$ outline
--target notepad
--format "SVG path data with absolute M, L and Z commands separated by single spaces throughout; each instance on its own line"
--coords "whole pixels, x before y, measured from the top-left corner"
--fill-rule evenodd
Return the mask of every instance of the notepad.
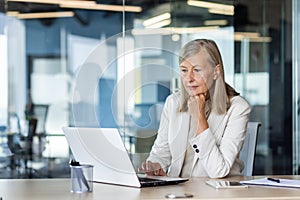
M 300 188 L 300 180 L 286 179 L 279 179 L 280 182 L 276 182 L 268 180 L 265 176 L 265 178 L 249 180 L 241 181 L 240 182 L 244 184 L 253 185 L 269 186 L 282 187 L 296 188 Z

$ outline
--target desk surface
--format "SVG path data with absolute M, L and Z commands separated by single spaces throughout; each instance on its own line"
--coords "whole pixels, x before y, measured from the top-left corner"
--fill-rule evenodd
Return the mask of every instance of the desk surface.
M 3 198 L 3 200 L 24 200 L 28 199 L 33 200 L 48 200 L 52 199 L 56 200 L 83 199 L 90 200 L 103 199 L 107 200 L 124 199 L 134 200 L 143 199 L 166 199 L 165 195 L 169 193 L 174 193 L 178 194 L 183 193 L 190 193 L 195 196 L 191 200 L 200 199 L 214 200 L 219 199 L 254 199 L 258 200 L 265 199 L 300 199 L 300 189 L 257 186 L 251 186 L 245 189 L 215 189 L 205 184 L 205 182 L 209 178 L 194 178 L 189 181 L 178 185 L 153 187 L 140 189 L 128 187 L 111 185 L 98 183 L 93 183 L 93 192 L 89 193 L 77 194 L 70 192 L 70 179 L 0 179 L 0 194 Z M 225 180 L 243 180 L 257 178 L 262 178 L 260 177 L 230 177 Z M 275 177 L 283 178 L 300 179 L 300 176 L 277 176 Z

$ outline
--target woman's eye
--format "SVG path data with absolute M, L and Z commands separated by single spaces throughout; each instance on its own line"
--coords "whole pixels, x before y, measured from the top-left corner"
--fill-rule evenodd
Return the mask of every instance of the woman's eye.
M 182 74 L 183 73 L 186 73 L 187 71 L 187 69 L 181 69 Z
M 201 70 L 200 68 L 194 68 L 194 71 L 198 73 L 202 71 Z

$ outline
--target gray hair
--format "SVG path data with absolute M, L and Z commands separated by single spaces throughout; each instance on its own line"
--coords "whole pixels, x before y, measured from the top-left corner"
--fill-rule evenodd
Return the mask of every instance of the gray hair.
M 208 113 L 212 111 L 218 114 L 225 114 L 230 106 L 230 100 L 232 96 L 240 95 L 234 89 L 225 82 L 223 63 L 221 55 L 217 45 L 213 40 L 205 39 L 197 39 L 191 41 L 184 45 L 179 55 L 179 65 L 186 59 L 197 54 L 202 51 L 205 51 L 207 54 L 207 60 L 211 65 L 214 69 L 218 64 L 220 68 L 220 76 L 216 79 L 212 88 L 209 92 L 210 97 L 206 105 L 206 109 Z M 179 110 L 181 112 L 187 112 L 187 101 L 189 97 L 188 93 L 183 86 L 183 82 L 181 80 L 181 98 Z

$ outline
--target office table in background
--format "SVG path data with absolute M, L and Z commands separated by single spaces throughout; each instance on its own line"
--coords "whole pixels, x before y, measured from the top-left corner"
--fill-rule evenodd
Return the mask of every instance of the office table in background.
M 124 199 L 128 200 L 149 199 L 166 199 L 165 195 L 170 193 L 177 194 L 190 193 L 195 196 L 189 199 L 203 199 L 211 200 L 222 199 L 263 199 L 300 199 L 300 189 L 290 188 L 269 187 L 259 186 L 249 186 L 249 188 L 241 189 L 215 189 L 205 184 L 205 181 L 211 179 L 207 178 L 192 178 L 189 182 L 177 185 L 142 188 L 143 189 L 128 187 L 97 183 L 93 183 L 93 192 L 78 194 L 70 192 L 70 179 L 0 179 L 0 194 L 4 200 L 42 200 L 62 200 L 81 199 L 90 200 L 103 199 L 107 200 Z M 257 178 L 262 178 L 261 176 L 251 177 L 241 177 L 231 177 L 221 180 L 247 180 Z M 296 179 L 300 180 L 300 176 L 272 176 L 279 178 Z

